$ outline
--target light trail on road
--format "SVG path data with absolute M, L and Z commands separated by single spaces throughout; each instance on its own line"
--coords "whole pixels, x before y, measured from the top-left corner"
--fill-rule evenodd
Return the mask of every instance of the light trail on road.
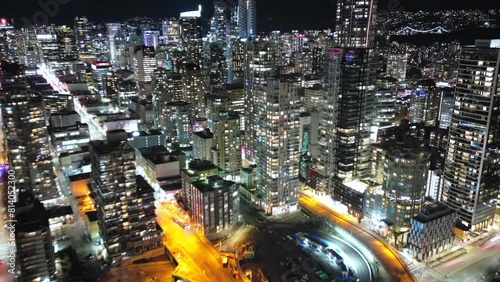
M 372 252 L 378 259 L 394 281 L 418 281 L 410 272 L 392 249 L 382 242 L 376 237 L 360 228 L 357 223 L 350 218 L 346 218 L 337 214 L 337 213 L 313 197 L 315 196 L 310 194 L 312 193 L 302 192 L 298 202 L 300 206 L 326 219 L 328 219 L 343 230 L 348 231 L 369 249 L 371 247 Z

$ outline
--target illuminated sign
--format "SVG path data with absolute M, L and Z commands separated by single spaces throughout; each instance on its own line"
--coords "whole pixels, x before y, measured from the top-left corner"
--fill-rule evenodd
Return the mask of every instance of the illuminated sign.
M 329 59 L 333 59 L 334 57 L 339 55 L 340 52 L 341 54 L 342 48 L 333 48 L 329 50 Z
M 93 62 L 93 65 L 97 67 L 109 67 L 112 65 L 108 62 Z

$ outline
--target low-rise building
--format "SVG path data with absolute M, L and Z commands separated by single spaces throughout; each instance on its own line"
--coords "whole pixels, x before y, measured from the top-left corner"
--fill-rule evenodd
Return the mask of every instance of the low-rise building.
M 423 208 L 420 214 L 410 219 L 410 233 L 408 237 L 408 243 L 411 254 L 419 261 L 426 260 L 430 257 L 451 248 L 453 242 L 455 237 L 454 232 L 457 214 L 456 212 L 441 204 L 435 204 Z
M 216 235 L 216 233 L 227 233 L 231 228 L 239 219 L 239 199 L 238 184 L 234 182 L 225 180 L 217 176 L 211 176 L 203 180 L 190 183 L 191 196 L 190 205 L 192 221 L 196 226 L 200 228 L 206 236 L 210 237 Z
M 218 175 L 218 168 L 211 162 L 206 160 L 194 159 L 188 165 L 188 169 L 182 169 L 181 172 L 182 184 L 183 194 L 182 198 L 183 198 L 186 209 L 189 209 L 191 205 L 190 201 L 191 199 L 191 183 L 194 182 L 204 180 L 208 177 Z

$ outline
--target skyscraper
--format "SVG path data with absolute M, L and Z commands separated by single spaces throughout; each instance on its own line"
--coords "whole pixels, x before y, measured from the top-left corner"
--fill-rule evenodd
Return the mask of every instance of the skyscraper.
M 74 22 L 75 33 L 76 39 L 77 50 L 79 55 L 86 54 L 84 55 L 92 54 L 92 40 L 91 40 L 89 24 L 87 17 L 83 16 L 76 16 Z
M 246 137 L 244 141 L 245 151 L 245 158 L 252 162 L 255 158 L 258 121 L 256 116 L 257 98 L 256 88 L 260 85 L 266 84 L 268 77 L 272 75 L 273 67 L 273 53 L 268 42 L 264 41 L 258 41 L 256 42 L 249 42 L 244 45 L 249 49 L 244 50 L 247 52 L 246 58 L 245 79 L 245 133 Z
M 22 282 L 33 281 L 51 281 L 55 280 L 56 268 L 55 263 L 54 248 L 52 244 L 52 238 L 49 226 L 49 217 L 42 203 L 29 192 L 23 192 L 18 195 L 18 200 L 15 211 L 16 215 L 15 234 L 17 260 L 19 264 L 20 276 L 18 281 Z
M 297 111 L 298 86 L 301 80 L 291 77 L 289 78 L 269 78 L 268 83 L 257 87 L 257 100 L 256 107 L 258 124 L 257 137 L 256 163 L 257 167 L 257 191 L 264 200 L 264 208 L 269 214 L 278 215 L 292 211 L 297 208 L 299 181 L 299 162 L 300 158 L 299 145 L 299 111 Z
M 198 11 L 186 12 L 181 14 L 179 21 L 180 29 L 180 35 L 183 49 L 187 54 L 187 61 L 198 65 L 202 65 L 202 36 L 201 15 L 200 17 L 201 9 L 201 5 Z
M 256 16 L 256 0 L 239 0 L 238 5 L 238 15 L 239 37 L 241 38 L 250 39 L 248 38 L 254 39 L 257 33 L 257 29 L 256 24 L 257 23 Z
M 115 36 L 117 35 L 121 28 L 121 24 L 119 23 L 108 23 L 106 24 L 108 40 L 110 55 L 110 60 L 113 65 L 117 64 L 119 59 L 117 51 L 117 47 L 115 43 Z
M 319 188 L 328 190 L 333 198 L 348 207 L 349 212 L 361 218 L 362 214 L 362 206 L 359 199 L 367 185 L 358 182 L 369 177 L 370 163 L 370 130 L 374 113 L 374 108 L 376 76 L 375 56 L 371 48 L 373 40 L 374 13 L 376 9 L 375 0 L 351 2 L 350 0 L 338 0 L 337 8 L 335 46 L 326 51 L 324 65 L 323 84 L 327 91 L 326 100 L 320 123 L 322 135 L 320 145 L 322 146 L 320 160 L 324 181 Z
M 136 177 L 135 158 L 135 151 L 126 141 L 126 133 L 122 131 L 107 135 L 108 141 L 90 141 L 90 148 L 92 175 L 92 192 L 95 198 L 98 215 L 100 233 L 106 249 L 106 257 L 114 266 L 122 260 L 124 253 L 128 256 L 137 255 L 150 248 L 161 246 L 161 232 L 156 229 L 154 198 L 154 191 L 142 177 Z
M 500 40 L 476 40 L 475 46 L 467 46 L 463 48 L 460 58 L 457 83 L 455 94 L 449 137 L 449 142 L 444 171 L 444 184 L 442 194 L 442 201 L 449 207 L 458 212 L 458 223 L 457 227 L 465 231 L 479 230 L 493 224 L 493 220 L 500 187 L 500 152 L 500 137 L 498 133 L 500 129 L 500 89 L 498 89 L 500 64 Z
M 61 60 L 70 61 L 75 61 L 77 58 L 77 53 L 75 37 L 74 30 L 71 29 L 65 26 L 56 27 L 56 34 L 58 47 L 59 57 Z
M 2 111 L 8 148 L 8 152 L 10 167 L 16 172 L 17 188 L 21 190 L 31 191 L 37 199 L 41 201 L 53 199 L 59 197 L 58 191 L 54 183 L 54 178 L 52 160 L 49 145 L 49 137 L 43 99 L 39 96 L 32 94 L 26 89 L 10 89 Z
M 19 61 L 19 54 L 18 45 L 22 42 L 17 42 L 16 35 L 16 31 L 13 25 L 4 18 L 0 18 L 0 58 L 1 58 L 12 63 Z
M 373 46 L 373 41 L 375 32 L 374 25 L 376 17 L 376 12 L 377 8 L 376 3 L 377 0 L 353 1 L 347 0 L 339 0 L 337 3 L 335 31 L 335 43 L 337 46 L 358 48 L 369 48 Z

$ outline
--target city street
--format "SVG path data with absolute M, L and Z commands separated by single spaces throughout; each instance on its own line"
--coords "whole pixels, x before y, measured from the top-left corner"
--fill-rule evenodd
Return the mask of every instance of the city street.
M 373 261 L 376 262 L 375 258 L 379 261 L 388 274 L 385 278 L 382 271 L 380 271 L 381 276 L 388 281 L 416 281 L 416 279 L 395 251 L 387 244 L 359 226 L 356 220 L 339 214 L 328 206 L 318 200 L 312 192 L 308 191 L 302 191 L 299 205 L 307 210 L 332 222 L 342 230 L 337 230 L 342 234 L 350 234 L 364 245 L 362 252 L 365 257 L 374 256 Z
M 222 282 L 227 281 L 237 281 L 237 279 L 233 278 L 232 273 L 229 268 L 222 268 L 222 257 L 213 245 L 201 234 L 197 234 L 193 229 L 186 230 L 172 219 L 177 218 L 183 219 L 184 215 L 179 209 L 176 204 L 170 204 L 162 205 L 157 211 L 157 222 L 165 232 L 165 239 L 164 243 L 175 256 L 179 264 L 173 274 L 194 282 L 199 281 L 218 281 Z

